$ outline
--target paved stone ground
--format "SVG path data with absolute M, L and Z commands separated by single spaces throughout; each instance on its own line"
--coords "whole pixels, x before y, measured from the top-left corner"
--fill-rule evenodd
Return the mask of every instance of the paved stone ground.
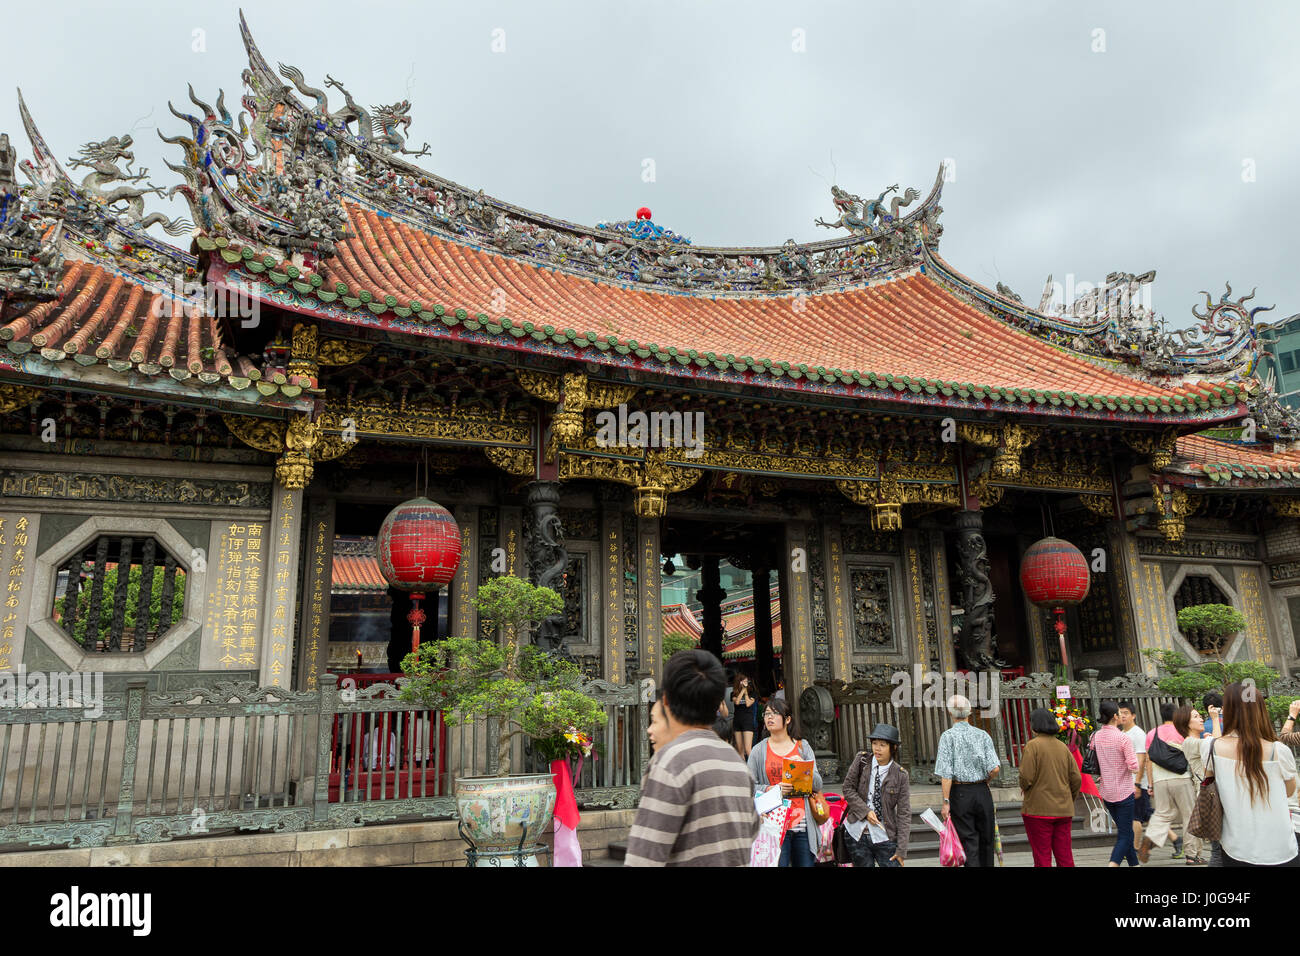
M 1073 850 L 1076 867 L 1107 867 L 1110 855 L 1110 847 L 1091 847 Z M 1167 847 L 1152 849 L 1148 866 L 1171 867 L 1181 867 L 1190 873 L 1203 870 L 1207 867 L 1191 866 L 1187 865 L 1184 860 L 1171 859 L 1172 849 Z M 1032 853 L 1026 851 L 1021 852 L 1009 852 L 1004 854 L 1004 867 L 1033 867 Z M 938 858 L 910 861 L 907 866 L 926 867 L 939 867 Z M 1208 848 L 1203 855 L 1208 860 Z M 1205 880 L 1202 875 L 1196 880 Z

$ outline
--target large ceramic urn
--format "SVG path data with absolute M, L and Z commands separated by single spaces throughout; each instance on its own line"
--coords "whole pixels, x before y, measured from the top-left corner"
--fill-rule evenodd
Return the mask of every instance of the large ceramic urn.
M 477 866 L 539 866 L 533 851 L 544 834 L 551 833 L 556 794 L 552 774 L 544 773 L 498 777 L 465 777 L 456 779 L 456 800 L 462 835 L 477 850 Z

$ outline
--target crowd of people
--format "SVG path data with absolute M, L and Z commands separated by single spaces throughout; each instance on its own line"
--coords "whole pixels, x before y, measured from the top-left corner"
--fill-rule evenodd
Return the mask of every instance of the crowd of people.
M 643 781 L 641 800 L 628 840 L 626 865 L 751 866 L 762 825 L 758 806 L 780 806 L 779 855 L 773 844 L 772 865 L 798 867 L 852 863 L 855 867 L 903 867 L 906 861 L 912 820 L 910 775 L 898 762 L 898 728 L 879 722 L 846 771 L 842 787 L 843 815 L 836 826 L 827 825 L 822 780 L 810 742 L 795 736 L 791 709 L 781 693 L 761 702 L 742 675 L 729 682 L 718 658 L 702 650 L 675 653 L 666 666 L 662 687 L 652 707 L 648 733 L 654 752 Z M 1076 801 L 1085 791 L 1097 793 L 1117 831 L 1109 866 L 1146 864 L 1153 849 L 1167 846 L 1190 866 L 1300 866 L 1300 842 L 1293 827 L 1297 774 L 1291 746 L 1299 743 L 1300 700 L 1293 702 L 1281 735 L 1275 734 L 1262 695 L 1235 683 L 1219 694 L 1207 694 L 1200 709 L 1163 703 L 1160 724 L 1148 731 L 1138 726 L 1132 702 L 1101 700 L 1098 725 L 1085 753 L 1061 741 L 1055 714 L 1043 707 L 1029 714 L 1032 733 L 1020 756 L 1021 813 L 1035 866 L 1074 866 L 1071 839 Z M 971 701 L 957 694 L 946 702 L 952 724 L 939 738 L 934 774 L 941 780 L 941 820 L 952 825 L 969 866 L 994 866 L 997 833 L 992 784 L 1002 768 L 990 735 L 970 722 Z M 1199 792 L 1207 776 L 1215 783 L 1222 820 L 1218 840 L 1204 841 L 1191 830 Z M 812 793 L 796 792 L 785 769 L 790 760 L 812 765 Z M 721 736 L 723 716 L 729 718 L 731 743 Z

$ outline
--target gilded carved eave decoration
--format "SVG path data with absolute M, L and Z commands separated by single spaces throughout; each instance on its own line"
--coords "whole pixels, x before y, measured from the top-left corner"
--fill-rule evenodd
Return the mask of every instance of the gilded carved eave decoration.
M 1021 454 L 1043 434 L 1043 428 L 1014 423 L 1007 423 L 999 425 L 963 422 L 958 424 L 957 433 L 960 438 L 974 445 L 993 450 L 993 479 L 1015 479 L 1021 472 Z
M 521 388 L 531 396 L 549 404 L 557 406 L 551 420 L 551 429 L 545 452 L 547 462 L 554 462 L 559 448 L 577 443 L 583 436 L 585 424 L 585 412 L 590 409 L 609 409 L 625 403 L 637 393 L 636 385 L 593 382 L 583 373 L 555 374 L 525 369 L 517 370 L 517 378 Z
M 1152 501 L 1154 513 L 1158 516 L 1156 523 L 1158 529 L 1167 541 L 1180 541 L 1184 538 L 1186 527 L 1186 519 L 1196 508 L 1196 502 L 1183 487 L 1171 485 L 1162 485 L 1158 483 L 1152 486 Z
M 1157 433 L 1147 432 L 1138 433 L 1122 432 L 1122 439 L 1134 451 L 1145 458 L 1154 473 L 1169 468 L 1173 462 L 1179 430 L 1173 427 L 1168 427 Z
M 530 449 L 534 447 L 532 422 L 520 414 L 499 409 L 491 410 L 454 405 L 439 409 L 407 406 L 403 408 L 392 404 L 354 402 L 350 404 L 329 402 L 319 417 L 319 424 L 329 434 L 354 434 L 359 437 L 443 442 L 468 445 L 500 445 Z
M 1271 496 L 1268 501 L 1276 515 L 1283 518 L 1295 518 L 1300 517 L 1300 496 Z
M 354 436 L 324 435 L 320 422 L 312 422 L 306 413 L 295 414 L 288 422 L 234 415 L 223 415 L 223 421 L 228 429 L 245 444 L 255 449 L 279 455 L 276 465 L 277 482 L 286 489 L 305 489 L 313 477 L 315 463 L 336 459 L 350 451 L 358 442 Z
M 370 354 L 374 347 L 373 343 L 357 342 L 334 338 L 327 338 L 320 343 L 318 358 L 319 364 L 323 366 L 344 366 L 354 364 L 360 361 Z
M 586 479 L 614 482 L 635 487 L 635 511 L 639 517 L 663 518 L 667 512 L 667 495 L 690 489 L 703 476 L 702 469 L 682 467 L 669 462 L 666 455 L 660 451 L 648 450 L 640 460 L 632 458 L 590 457 L 559 453 L 558 476 L 561 480 Z
M 41 390 L 24 386 L 6 384 L 0 383 L 0 415 L 30 405 L 41 397 Z
M 484 452 L 488 460 L 494 465 L 512 475 L 523 477 L 530 477 L 536 475 L 535 453 L 532 448 L 509 448 L 498 446 L 489 446 L 484 448 Z

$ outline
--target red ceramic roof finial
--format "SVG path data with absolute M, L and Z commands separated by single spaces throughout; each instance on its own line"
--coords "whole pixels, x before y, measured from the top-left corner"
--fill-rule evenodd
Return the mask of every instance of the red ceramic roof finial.
M 651 210 L 647 207 L 642 206 L 636 211 L 636 220 L 651 220 L 652 218 Z

